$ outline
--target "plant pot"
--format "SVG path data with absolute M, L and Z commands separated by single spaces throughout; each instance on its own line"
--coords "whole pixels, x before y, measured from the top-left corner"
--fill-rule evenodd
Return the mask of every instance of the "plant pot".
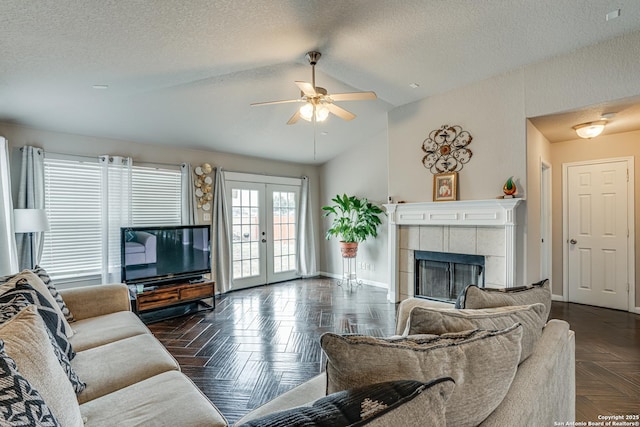
M 358 242 L 348 242 L 340 241 L 340 246 L 343 259 L 344 258 L 355 258 L 357 254 L 358 244 Z

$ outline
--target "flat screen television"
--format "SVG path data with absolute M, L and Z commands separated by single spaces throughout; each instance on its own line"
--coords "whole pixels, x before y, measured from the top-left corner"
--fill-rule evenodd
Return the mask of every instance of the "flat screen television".
M 210 225 L 184 225 L 175 226 L 122 227 L 120 231 L 121 253 L 121 275 L 122 281 L 129 284 L 168 283 L 199 278 L 204 274 L 211 272 Z

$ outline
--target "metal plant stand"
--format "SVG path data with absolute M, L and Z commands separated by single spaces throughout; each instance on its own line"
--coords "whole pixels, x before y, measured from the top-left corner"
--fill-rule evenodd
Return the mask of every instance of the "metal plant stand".
M 363 285 L 363 281 L 358 279 L 357 274 L 357 257 L 342 257 L 342 268 L 343 270 L 341 279 L 337 280 L 337 285 L 345 288 L 351 290 L 355 287 Z

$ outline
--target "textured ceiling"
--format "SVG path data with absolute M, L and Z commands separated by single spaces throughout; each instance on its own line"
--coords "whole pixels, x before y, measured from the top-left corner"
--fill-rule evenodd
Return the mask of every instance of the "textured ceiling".
M 401 0 L 290 0 L 220 0 L 75 0 L 1 0 L 0 5 L 0 120 L 49 130 L 143 142 L 221 151 L 305 163 L 322 163 L 356 143 L 385 130 L 388 109 L 632 31 L 640 28 L 640 0 Z M 314 127 L 305 121 L 289 127 L 285 123 L 295 110 L 295 104 L 250 108 L 249 103 L 298 97 L 299 92 L 293 80 L 310 80 L 310 68 L 303 57 L 308 50 L 320 50 L 323 55 L 317 67 L 317 84 L 333 92 L 374 90 L 379 100 L 339 103 L 359 116 L 349 123 L 333 117 L 318 126 L 316 159 L 313 152 Z M 604 19 L 607 12 L 621 7 L 623 15 L 609 22 Z M 92 89 L 95 84 L 109 85 L 109 90 Z M 415 82 L 421 86 L 415 90 L 408 85 Z

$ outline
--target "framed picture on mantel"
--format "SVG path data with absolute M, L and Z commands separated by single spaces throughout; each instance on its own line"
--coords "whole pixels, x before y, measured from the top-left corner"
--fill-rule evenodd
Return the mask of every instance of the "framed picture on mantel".
M 433 202 L 446 201 L 453 201 L 457 200 L 458 187 L 457 182 L 458 175 L 457 172 L 448 172 L 434 175 L 433 180 Z

